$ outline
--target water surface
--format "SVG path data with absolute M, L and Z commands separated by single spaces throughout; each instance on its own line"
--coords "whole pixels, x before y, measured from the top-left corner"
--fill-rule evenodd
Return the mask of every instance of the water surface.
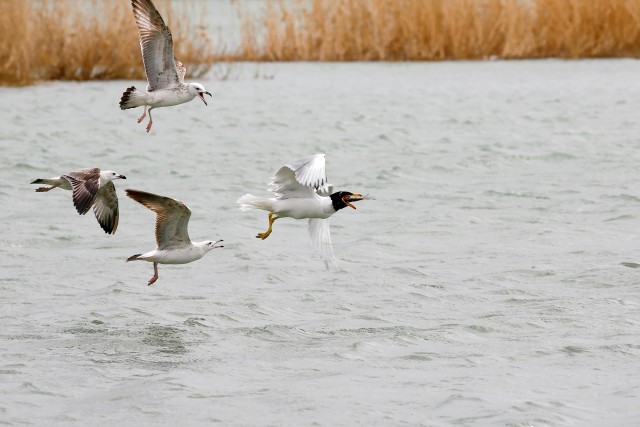
M 154 112 L 154 129 L 148 136 L 136 120 L 142 111 L 117 109 L 120 94 L 132 82 L 49 83 L 27 88 L 0 88 L 0 326 L 0 420 L 6 425 L 156 425 L 160 424 L 283 425 L 638 425 L 640 325 L 639 257 L 640 64 L 629 60 L 391 64 L 287 64 L 234 66 L 234 80 L 201 80 L 215 96 L 207 108 L 199 101 Z M 283 163 L 317 152 L 326 152 L 329 180 L 339 189 L 377 196 L 332 217 L 333 246 L 342 269 L 327 271 L 310 246 L 304 221 L 280 220 L 266 242 L 253 237 L 267 226 L 267 213 L 238 211 L 235 200 L 247 191 L 264 196 L 269 175 Z M 187 266 L 160 266 L 160 278 L 152 288 L 145 285 L 153 273 L 150 263 L 124 263 L 129 255 L 153 249 L 153 213 L 123 195 L 126 187 L 177 197 L 192 208 L 190 235 L 195 240 L 224 238 L 226 246 Z M 34 193 L 30 180 L 94 166 L 117 171 L 129 179 L 117 182 L 122 217 L 116 236 L 105 236 L 92 216 L 75 215 L 69 192 Z

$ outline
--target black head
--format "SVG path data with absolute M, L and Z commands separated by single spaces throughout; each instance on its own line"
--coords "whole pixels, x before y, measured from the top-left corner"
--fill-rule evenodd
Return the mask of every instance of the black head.
M 332 202 L 333 208 L 337 211 L 348 206 L 356 210 L 356 207 L 350 203 L 363 200 L 362 194 L 355 194 L 350 192 L 340 191 L 341 192 L 336 192 L 330 195 Z

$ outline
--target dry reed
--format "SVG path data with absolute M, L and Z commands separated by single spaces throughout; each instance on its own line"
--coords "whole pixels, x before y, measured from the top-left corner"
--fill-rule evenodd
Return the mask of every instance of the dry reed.
M 135 23 L 129 1 L 94 1 L 57 0 L 53 3 L 31 0 L 0 0 L 0 54 L 0 85 L 21 85 L 48 80 L 145 79 Z M 177 57 L 188 67 L 189 75 L 196 77 L 205 73 L 211 65 L 211 43 L 201 27 L 190 26 L 190 15 L 184 9 L 178 14 L 167 1 L 156 1 L 158 7 L 172 29 Z M 191 38 L 194 28 L 200 32 Z M 176 14 L 181 19 L 174 19 Z
M 535 58 L 548 57 L 567 58 L 640 56 L 640 0 L 306 0 L 293 2 L 271 1 L 261 19 L 245 13 L 242 17 L 243 43 L 237 54 L 229 59 L 267 61 L 436 60 L 498 58 Z
M 241 44 L 235 52 L 225 49 L 229 40 L 210 40 L 201 22 L 194 25 L 192 17 L 205 15 L 185 12 L 184 3 L 155 0 L 173 31 L 177 57 L 189 67 L 189 77 L 197 77 L 207 71 L 216 61 L 291 61 L 428 60 L 503 58 L 570 58 L 640 56 L 640 0 L 297 0 L 291 1 L 267 0 L 265 12 L 259 16 L 239 9 Z M 144 79 L 135 25 L 128 1 L 94 0 L 90 1 L 60 0 L 49 2 L 34 0 L 0 0 L 0 84 L 21 85 L 43 80 Z

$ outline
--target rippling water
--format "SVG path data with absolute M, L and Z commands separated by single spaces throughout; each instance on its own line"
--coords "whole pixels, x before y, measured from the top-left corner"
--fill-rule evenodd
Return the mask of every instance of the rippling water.
M 128 82 L 54 83 L 19 89 L 0 88 L 0 224 L 0 422 L 10 425 L 156 425 L 160 424 L 283 425 L 638 425 L 640 333 L 639 240 L 640 63 L 629 60 L 392 64 L 262 64 L 258 72 L 274 79 L 254 79 L 255 64 L 238 65 L 232 81 L 202 81 L 215 97 L 207 108 L 200 101 L 154 112 L 154 130 L 148 136 L 136 121 L 140 111 L 121 112 L 116 105 Z M 253 237 L 267 226 L 267 213 L 238 211 L 235 200 L 246 191 L 263 195 L 270 174 L 283 163 L 317 152 L 326 152 L 329 179 L 338 189 L 374 194 L 377 200 L 358 203 L 358 210 L 343 210 L 332 218 L 334 249 L 342 270 L 328 272 L 311 250 L 304 221 L 280 220 L 266 242 Z M 124 196 L 123 188 L 136 188 L 179 198 L 192 208 L 190 235 L 195 240 L 224 238 L 226 246 L 187 266 L 160 266 L 160 279 L 152 288 L 145 285 L 153 273 L 151 264 L 123 262 L 130 255 L 154 248 L 152 213 Z M 122 217 L 116 236 L 105 236 L 92 216 L 75 215 L 69 192 L 34 193 L 30 180 L 94 166 L 117 171 L 129 179 L 117 182 Z

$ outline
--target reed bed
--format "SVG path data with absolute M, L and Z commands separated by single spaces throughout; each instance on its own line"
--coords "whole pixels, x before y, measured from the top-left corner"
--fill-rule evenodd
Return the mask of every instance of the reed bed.
M 233 59 L 264 61 L 349 61 L 368 60 L 377 61 L 473 59 L 498 58 L 541 58 L 545 57 L 568 58 L 640 56 L 640 0 L 306 0 L 293 2 L 271 1 L 262 17 L 245 14 L 241 15 L 243 36 L 242 47 Z
M 0 85 L 24 85 L 40 81 L 55 80 L 145 79 L 135 23 L 129 1 L 92 1 L 60 0 L 49 2 L 30 0 L 0 0 L 0 56 Z M 175 42 L 176 55 L 188 68 L 190 76 L 196 77 L 207 72 L 211 65 L 211 42 L 202 25 L 194 25 L 193 15 L 183 3 L 176 5 L 165 0 L 156 0 L 157 4 L 171 28 Z
M 640 57 L 640 0 L 287 0 L 265 0 L 266 7 L 259 14 L 247 9 L 248 2 L 237 2 L 240 21 L 240 46 L 232 51 L 224 47 L 234 44 L 220 36 L 215 40 L 211 39 L 204 22 L 193 22 L 195 18 L 208 16 L 184 7 L 191 2 L 156 0 L 158 7 L 172 29 L 177 57 L 188 66 L 190 78 L 205 74 L 217 61 L 383 61 L 505 58 L 509 59 L 555 57 L 559 58 Z M 128 1 L 90 0 L 58 0 L 51 2 L 36 0 L 0 0 L 0 84 L 19 85 L 47 80 L 144 79 L 136 28 Z

